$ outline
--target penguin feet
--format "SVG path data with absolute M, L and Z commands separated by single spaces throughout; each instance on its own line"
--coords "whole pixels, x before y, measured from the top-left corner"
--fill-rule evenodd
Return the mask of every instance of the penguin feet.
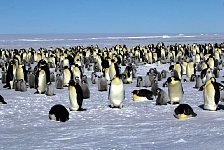
M 123 104 L 118 105 L 120 106 L 115 106 L 112 104 L 108 106 L 111 108 L 119 108 L 119 109 L 123 108 Z

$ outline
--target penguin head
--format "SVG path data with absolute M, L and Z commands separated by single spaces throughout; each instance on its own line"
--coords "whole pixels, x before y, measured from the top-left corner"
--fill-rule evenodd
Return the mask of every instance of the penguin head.
M 140 92 L 138 90 L 134 90 L 133 89 L 132 94 L 136 94 L 136 95 Z
M 180 79 L 174 76 L 172 76 L 167 79 L 168 84 L 174 84 L 181 81 L 180 80 Z
M 70 80 L 69 82 L 69 86 L 75 86 L 76 84 L 77 83 L 73 80 Z

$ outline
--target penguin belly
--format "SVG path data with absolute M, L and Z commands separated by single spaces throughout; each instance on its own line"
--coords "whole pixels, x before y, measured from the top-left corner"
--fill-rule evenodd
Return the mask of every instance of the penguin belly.
M 110 98 L 111 106 L 114 107 L 122 107 L 122 102 L 124 98 L 124 94 L 123 85 L 112 85 L 110 91 Z
M 215 102 L 215 91 L 212 84 L 210 84 L 206 86 L 203 93 L 204 97 L 204 109 L 214 111 L 216 111 L 217 107 L 217 106 Z
M 70 86 L 69 89 L 69 97 L 71 106 L 70 109 L 72 111 L 76 111 L 80 108 L 79 107 L 77 99 L 77 93 L 75 92 L 77 92 L 74 86 Z
M 41 94 L 43 94 L 45 92 L 46 88 L 46 74 L 44 73 L 40 73 L 38 80 L 38 84 L 37 91 Z
M 174 84 L 176 85 L 170 85 L 168 88 L 169 95 L 170 101 L 171 103 L 176 102 L 180 103 L 183 97 L 183 93 L 182 89 L 181 84 L 176 84 L 178 85 Z

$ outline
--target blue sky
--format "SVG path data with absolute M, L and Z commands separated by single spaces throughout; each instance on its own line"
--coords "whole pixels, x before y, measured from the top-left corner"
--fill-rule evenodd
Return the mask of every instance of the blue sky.
M 224 33 L 224 0 L 0 0 L 0 34 L 29 33 Z

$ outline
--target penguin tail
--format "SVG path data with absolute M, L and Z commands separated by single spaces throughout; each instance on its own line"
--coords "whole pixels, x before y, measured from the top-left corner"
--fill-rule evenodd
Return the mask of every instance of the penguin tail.
M 191 116 L 194 117 L 198 116 L 197 115 L 196 113 L 192 112 Z

